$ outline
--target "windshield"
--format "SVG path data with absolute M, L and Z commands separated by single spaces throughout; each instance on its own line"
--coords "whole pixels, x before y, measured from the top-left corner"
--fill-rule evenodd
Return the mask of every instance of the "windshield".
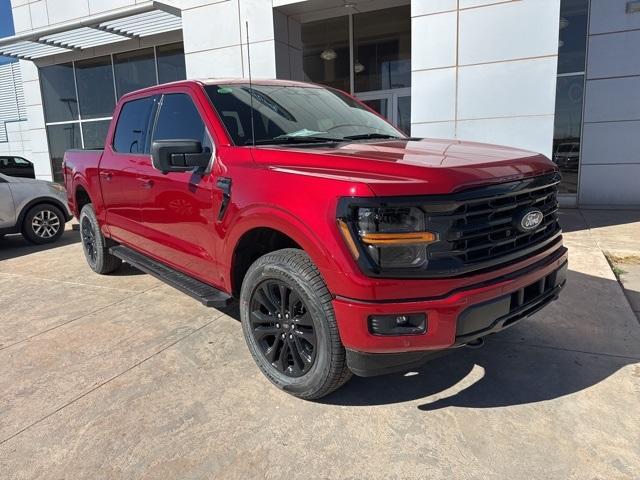
M 236 145 L 252 145 L 251 118 L 251 106 L 253 102 L 254 124 L 256 145 L 265 144 L 320 142 L 351 140 L 371 138 L 404 138 L 404 135 L 378 116 L 346 95 L 338 91 L 326 88 L 272 85 L 254 85 L 251 89 L 248 84 L 231 84 L 227 85 L 208 85 L 205 89 L 227 130 Z

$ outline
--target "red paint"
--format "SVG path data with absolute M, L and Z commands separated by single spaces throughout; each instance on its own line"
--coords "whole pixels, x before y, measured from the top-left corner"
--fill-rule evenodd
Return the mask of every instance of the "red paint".
M 380 279 L 367 277 L 359 270 L 336 226 L 336 203 L 342 197 L 447 194 L 474 186 L 510 181 L 552 172 L 556 167 L 544 156 L 510 148 L 467 142 L 440 140 L 392 140 L 345 143 L 335 147 L 296 148 L 279 146 L 237 147 L 233 145 L 199 82 L 185 81 L 150 88 L 126 95 L 118 104 L 107 137 L 104 153 L 72 151 L 65 153 L 64 172 L 70 207 L 77 216 L 75 196 L 79 186 L 88 192 L 105 235 L 130 246 L 203 281 L 230 293 L 232 282 L 231 275 L 235 247 L 242 236 L 253 228 L 269 227 L 288 235 L 308 253 L 320 270 L 331 292 L 337 297 L 334 304 L 344 345 L 358 350 L 377 352 L 440 348 L 453 344 L 456 316 L 464 306 L 494 298 L 544 276 L 546 267 L 509 281 L 463 291 L 434 302 L 412 302 L 408 300 L 440 296 L 503 276 L 544 259 L 560 247 L 556 246 L 536 256 L 487 273 L 447 279 Z M 216 156 L 212 172 L 194 186 L 188 173 L 172 173 L 164 175 L 153 169 L 149 155 L 124 155 L 114 152 L 111 146 L 115 122 L 124 101 L 148 95 L 182 91 L 192 97 L 214 139 Z M 414 311 L 428 312 L 430 331 L 424 336 L 387 338 L 370 336 L 366 328 L 366 317 L 372 313 L 408 313 Z M 216 220 L 223 194 L 215 185 L 219 176 L 230 177 L 233 183 L 231 203 L 222 221 Z M 270 81 L 261 83 L 288 85 L 296 82 Z M 221 80 L 215 83 L 227 84 L 234 81 Z

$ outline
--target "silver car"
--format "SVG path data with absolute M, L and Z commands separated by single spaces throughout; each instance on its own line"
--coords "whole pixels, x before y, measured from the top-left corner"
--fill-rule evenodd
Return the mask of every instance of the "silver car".
M 63 234 L 65 223 L 71 219 L 71 215 L 66 204 L 66 193 L 64 187 L 55 183 L 32 179 L 12 177 L 0 173 L 0 237 L 6 234 L 15 233 L 22 233 L 25 238 L 34 243 L 39 244 L 54 242 Z

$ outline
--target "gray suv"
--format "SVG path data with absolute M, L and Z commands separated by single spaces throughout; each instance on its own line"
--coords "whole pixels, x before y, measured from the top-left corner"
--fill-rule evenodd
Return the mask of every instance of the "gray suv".
M 63 233 L 65 224 L 72 217 L 66 205 L 66 195 L 64 187 L 54 183 L 38 180 L 23 178 L 11 177 L 0 173 L 0 237 L 6 234 L 15 233 L 21 233 L 30 241 L 37 244 L 50 243 L 56 241 Z

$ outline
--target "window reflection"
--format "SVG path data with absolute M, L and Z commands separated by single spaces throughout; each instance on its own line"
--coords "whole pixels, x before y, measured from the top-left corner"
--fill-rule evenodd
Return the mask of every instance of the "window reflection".
M 183 44 L 181 42 L 157 47 L 156 56 L 157 56 L 158 76 L 159 83 L 165 83 L 174 81 L 183 80 L 186 78 L 186 73 Z
M 74 120 L 78 120 L 78 103 L 76 95 L 74 76 L 72 62 L 40 68 L 40 80 L 43 97 L 45 120 L 47 122 L 54 122 Z
M 104 146 L 106 137 L 110 123 L 110 120 L 100 121 L 82 122 L 82 130 L 84 146 L 83 149 L 102 149 Z
M 115 78 L 118 98 L 127 93 L 157 84 L 156 71 L 153 48 L 145 49 L 122 53 L 114 55 L 114 64 Z
M 354 40 L 354 70 L 355 76 L 354 91 L 359 92 L 397 88 L 409 87 L 411 79 L 411 28 L 410 5 L 356 14 L 353 18 Z
M 556 93 L 556 109 L 553 148 L 553 160 L 561 170 L 563 177 L 560 187 L 560 193 L 577 194 L 580 153 L 583 102 L 584 94 L 584 76 L 586 53 L 588 7 L 588 0 L 562 0 L 560 9 L 558 57 L 558 75 Z
M 563 74 L 577 72 L 583 72 L 585 68 L 585 60 L 587 29 L 588 7 L 588 0 L 562 0 L 560 19 L 558 73 Z
M 584 79 L 583 74 L 574 76 L 558 78 L 556 94 L 556 109 L 553 152 L 553 160 L 561 170 L 563 179 L 560 189 L 561 193 L 577 193 L 581 132 L 581 124 L 583 97 Z
M 77 84 L 81 118 L 86 119 L 108 117 L 112 115 L 115 107 L 115 100 L 113 74 L 110 55 L 86 60 L 75 62 Z
M 303 62 L 303 68 L 306 80 L 326 85 L 346 91 L 350 91 L 350 79 L 349 66 L 350 62 L 349 41 L 349 21 L 347 16 L 329 19 L 302 24 Z
M 53 181 L 62 183 L 63 177 L 61 166 L 65 150 L 75 148 L 81 148 L 81 141 L 79 127 L 79 123 L 68 123 L 70 124 L 52 125 L 46 127 L 53 175 Z

